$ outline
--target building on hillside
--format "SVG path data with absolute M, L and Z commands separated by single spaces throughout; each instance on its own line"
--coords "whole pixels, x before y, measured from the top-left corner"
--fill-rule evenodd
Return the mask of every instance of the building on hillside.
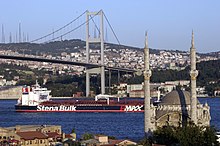
M 132 90 L 131 92 L 130 90 L 129 97 L 134 98 L 135 97 L 139 98 L 143 98 L 144 96 L 144 90 Z
M 120 83 L 118 87 L 117 85 L 117 95 L 121 97 L 127 97 L 127 83 Z
M 65 138 L 65 134 L 63 138 L 62 133 L 61 126 L 55 125 L 18 125 L 14 127 L 8 127 L 4 128 L 0 127 L 0 145 L 7 144 L 11 145 L 13 144 L 21 146 L 28 146 L 26 145 L 35 146 L 48 146 L 53 144 L 57 142 L 62 142 L 62 139 Z
M 129 95 L 130 91 L 140 90 L 143 90 L 143 84 L 129 84 L 131 85 L 127 85 L 127 92 Z
M 144 90 L 132 90 L 131 92 L 130 90 L 129 97 L 134 98 L 144 98 Z M 153 90 L 150 90 L 151 97 L 157 97 L 158 95 L 158 90 L 151 89 Z
M 170 92 L 176 88 L 176 85 L 173 83 L 165 83 L 162 87 L 162 89 L 166 92 L 164 93 L 169 93 Z
M 177 80 L 179 81 L 175 81 L 175 85 L 178 86 L 185 86 L 189 87 L 190 85 L 190 81 L 188 80 Z
M 0 78 L 0 86 L 2 86 L 6 85 L 6 81 L 7 83 L 6 79 L 2 78 Z
M 143 98 L 144 96 L 144 89 L 143 91 L 144 86 L 143 83 L 141 84 L 133 84 L 127 85 L 127 91 L 126 91 L 129 97 L 139 97 Z M 151 83 L 150 85 L 150 89 L 151 97 L 157 97 L 158 95 L 158 88 L 162 85 L 158 83 Z
M 216 89 L 214 92 L 214 96 L 220 96 L 220 89 Z
M 85 140 L 80 142 L 81 144 L 81 146 L 124 146 L 137 145 L 137 143 L 130 140 L 125 139 L 121 140 L 117 140 L 109 139 L 108 136 L 102 135 L 95 135 L 93 139 Z

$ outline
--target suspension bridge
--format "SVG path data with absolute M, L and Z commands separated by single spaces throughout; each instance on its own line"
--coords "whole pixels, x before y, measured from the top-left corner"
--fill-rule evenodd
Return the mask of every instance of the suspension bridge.
M 20 23 L 19 26 L 19 39 L 15 39 L 20 41 L 17 43 L 43 43 L 43 44 L 55 41 L 61 40 L 66 40 L 72 38 L 71 34 L 74 34 L 76 38 L 82 37 L 82 38 L 86 39 L 86 62 L 78 62 L 56 59 L 49 59 L 41 57 L 32 57 L 25 55 L 10 55 L 0 54 L 0 59 L 6 59 L 19 60 L 28 61 L 45 62 L 63 64 L 80 66 L 84 66 L 86 69 L 86 96 L 89 96 L 90 90 L 90 74 L 101 74 L 101 94 L 105 94 L 105 70 L 114 70 L 134 73 L 137 70 L 126 68 L 116 67 L 112 67 L 105 65 L 104 61 L 104 57 L 105 43 L 108 41 L 107 30 L 106 28 L 106 35 L 104 39 L 104 21 L 108 25 L 119 47 L 121 45 L 119 40 L 114 30 L 104 12 L 101 10 L 97 12 L 90 12 L 87 10 L 77 17 L 65 25 L 49 33 L 38 38 L 32 40 L 28 42 L 27 39 L 22 39 L 25 41 L 21 42 L 22 41 L 20 29 Z M 91 53 L 91 44 L 98 44 L 100 47 L 98 53 Z M 89 62 L 91 62 L 92 57 L 93 59 L 95 54 L 95 57 L 99 56 L 98 63 L 94 64 Z M 94 29 L 94 35 L 91 34 Z M 86 26 L 86 30 L 87 31 L 82 27 Z M 84 21 L 81 20 L 83 17 Z

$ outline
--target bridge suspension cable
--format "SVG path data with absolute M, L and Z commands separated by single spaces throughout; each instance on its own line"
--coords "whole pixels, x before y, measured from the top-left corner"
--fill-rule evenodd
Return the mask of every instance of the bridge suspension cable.
M 113 33 L 113 34 L 117 41 L 120 47 L 121 44 L 112 26 L 110 23 L 110 22 L 105 14 L 106 13 L 103 13 L 106 20 L 110 28 Z
M 110 22 L 104 12 L 103 11 L 104 17 L 112 32 L 114 36 L 117 41 L 117 42 L 120 47 L 121 44 L 118 37 L 117 36 L 111 24 L 110 23 Z M 92 20 L 94 24 L 96 29 L 98 30 L 98 31 L 100 35 L 100 30 L 95 22 L 93 18 L 90 19 Z M 90 17 L 92 17 L 91 15 Z
M 45 43 L 56 40 L 60 38 L 62 38 L 67 35 L 77 30 L 87 23 L 87 21 L 85 21 L 74 28 L 61 34 L 58 36 L 54 37 L 54 34 L 61 31 L 62 30 L 66 28 L 82 17 L 87 11 L 88 13 L 88 10 L 85 11 L 80 15 L 76 18 L 71 21 L 62 27 L 48 34 L 38 38 L 31 41 L 29 42 L 31 43 L 36 42 L 42 40 L 46 40 L 47 37 L 52 36 L 53 36 L 52 39 L 50 39 L 46 41 L 43 42 Z M 117 42 L 120 47 L 121 45 L 121 44 L 118 37 L 117 36 L 111 24 L 110 23 L 110 22 L 104 12 L 103 11 L 104 17 L 105 19 Z M 95 22 L 93 18 L 101 11 L 101 9 L 96 15 L 90 16 L 88 21 L 92 20 L 93 24 L 94 22 L 95 28 L 96 30 L 97 28 L 99 35 L 100 33 L 100 32 L 99 28 Z
M 101 10 L 94 15 L 88 19 L 88 21 L 85 21 L 73 29 L 59 36 L 54 38 L 47 41 L 45 42 L 49 42 L 55 40 L 59 38 L 61 38 L 66 35 L 78 29 L 84 25 L 89 21 L 92 19 L 99 14 Z
M 99 33 L 100 35 L 100 30 L 96 24 L 92 16 L 90 16 L 90 17 L 94 24 L 96 29 L 97 29 Z
M 48 37 L 49 36 L 54 35 L 54 33 L 56 33 L 60 31 L 70 25 L 84 15 L 87 11 L 87 10 L 84 12 L 76 18 L 62 27 L 50 33 L 39 38 L 35 39 L 29 42 L 31 43 L 44 39 Z M 61 35 L 60 37 L 63 36 L 65 35 Z M 69 33 L 64 34 L 66 35 L 67 34 Z

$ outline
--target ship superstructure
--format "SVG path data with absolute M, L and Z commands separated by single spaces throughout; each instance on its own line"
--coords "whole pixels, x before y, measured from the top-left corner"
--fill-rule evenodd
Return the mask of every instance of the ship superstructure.
M 52 91 L 48 90 L 46 89 L 48 88 L 43 88 L 39 85 L 37 81 L 36 80 L 36 84 L 32 87 L 28 86 L 24 86 L 22 89 L 22 97 L 18 99 L 18 101 L 17 105 L 24 106 L 36 106 L 43 102 L 51 100 L 50 99 L 50 92 Z

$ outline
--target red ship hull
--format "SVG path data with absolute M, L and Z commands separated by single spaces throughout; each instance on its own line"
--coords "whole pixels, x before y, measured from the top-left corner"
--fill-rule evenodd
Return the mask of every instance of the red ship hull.
M 111 99 L 108 105 L 105 101 L 83 100 L 82 101 L 74 100 L 70 100 L 68 101 L 51 101 L 43 102 L 40 104 L 35 106 L 21 105 L 15 105 L 15 108 L 17 112 L 144 112 L 144 105 L 143 101 L 135 100 L 130 100 L 128 101 L 124 100 L 119 102 L 112 100 L 111 102 Z

